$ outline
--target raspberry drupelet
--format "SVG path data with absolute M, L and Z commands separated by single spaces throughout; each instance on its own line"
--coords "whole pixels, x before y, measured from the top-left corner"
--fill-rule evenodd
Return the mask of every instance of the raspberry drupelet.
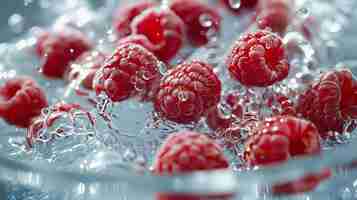
M 42 62 L 40 70 L 44 75 L 53 78 L 63 78 L 64 74 L 68 68 L 71 62 L 75 61 L 79 57 L 85 52 L 88 51 L 92 48 L 90 43 L 84 34 L 79 31 L 72 28 L 66 27 L 62 27 L 51 32 L 43 32 L 39 37 L 36 46 L 36 51 L 38 55 Z
M 302 116 L 312 121 L 317 127 L 320 133 L 323 138 L 328 137 L 331 130 L 340 133 L 342 133 L 346 124 L 357 117 L 357 112 L 356 108 L 357 102 L 357 83 L 349 69 L 342 69 L 340 70 L 333 70 L 325 73 L 302 94 L 299 96 L 297 106 L 297 112 Z
M 132 29 L 133 34 L 146 36 L 149 41 L 158 48 L 154 52 L 156 56 L 160 59 L 165 62 L 169 62 L 178 52 L 181 48 L 183 44 L 185 38 L 184 29 L 184 23 L 174 12 L 169 9 L 164 9 L 160 7 L 155 7 L 157 8 L 152 8 L 145 11 L 139 16 L 135 18 L 132 23 Z
M 228 69 L 232 77 L 237 80 L 242 84 L 249 87 L 266 87 L 272 85 L 277 82 L 281 81 L 287 77 L 289 72 L 289 65 L 285 53 L 285 49 L 281 38 L 275 34 L 265 30 L 264 30 L 253 33 L 249 33 L 241 37 L 235 44 L 227 60 Z
M 294 1 L 292 0 L 261 0 L 263 1 L 259 1 L 257 9 L 257 19 L 258 27 L 262 29 L 269 28 L 274 32 L 276 32 L 282 34 L 285 32 L 288 26 L 292 20 L 294 12 L 292 9 Z
M 94 88 L 97 94 L 104 92 L 112 101 L 117 102 L 122 101 L 134 96 L 141 98 L 143 100 L 148 100 L 152 98 L 160 81 L 161 75 L 159 69 L 159 61 L 153 54 L 143 47 L 139 45 L 127 43 L 117 47 L 114 53 L 106 60 L 104 65 L 97 71 L 93 81 Z
M 5 82 L 0 88 L 0 116 L 8 123 L 23 128 L 27 128 L 30 124 L 32 119 L 40 114 L 42 109 L 48 106 L 47 99 L 45 93 L 36 82 L 29 77 L 23 76 L 19 76 L 21 77 L 16 77 Z
M 67 72 L 66 73 L 66 79 L 69 81 L 73 81 L 79 79 L 80 79 L 82 85 L 87 89 L 93 89 L 93 81 L 95 74 L 100 67 L 104 64 L 106 58 L 105 54 L 102 53 L 98 51 L 90 51 L 92 52 L 87 52 L 80 56 L 75 62 L 71 64 Z
M 174 68 L 168 71 L 161 81 L 154 105 L 156 110 L 159 114 L 161 116 L 169 120 L 179 123 L 187 123 L 196 122 L 212 108 L 217 105 L 220 99 L 221 89 L 221 83 L 217 76 L 213 71 L 212 66 L 200 61 L 193 61 L 181 64 Z
M 134 18 L 138 16 L 147 9 L 154 7 L 156 4 L 153 2 L 145 0 L 146 1 L 141 1 L 124 7 L 120 6 L 115 13 L 113 17 L 113 25 L 118 34 L 119 38 L 123 37 L 128 36 L 132 33 L 131 24 Z
M 186 34 L 188 38 L 189 42 L 195 46 L 201 46 L 207 44 L 212 36 L 218 34 L 220 30 L 220 26 L 221 18 L 218 12 L 209 6 L 209 5 L 198 0 L 174 0 L 170 2 L 170 8 L 182 19 L 186 26 Z
M 199 133 L 186 131 L 184 132 L 174 133 L 167 138 L 162 145 L 155 157 L 153 168 L 154 175 L 174 175 L 187 173 L 191 173 L 197 171 L 203 171 L 228 168 L 229 166 L 228 160 L 226 159 L 220 146 L 207 136 Z M 207 197 L 199 196 L 193 196 L 189 194 L 167 194 L 161 193 L 157 195 L 157 200 L 181 200 L 218 199 L 228 199 L 228 195 L 223 195 Z

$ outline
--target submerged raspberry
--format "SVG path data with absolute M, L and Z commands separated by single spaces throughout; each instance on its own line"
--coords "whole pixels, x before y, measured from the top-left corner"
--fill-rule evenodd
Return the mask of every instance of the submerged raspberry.
M 233 78 L 239 81 L 242 85 L 249 86 L 264 87 L 269 86 L 286 78 L 289 72 L 289 65 L 285 55 L 285 50 L 281 38 L 273 33 L 266 31 L 260 31 L 253 33 L 249 33 L 240 38 L 235 44 L 227 61 L 228 68 Z
M 0 115 L 7 123 L 15 125 L 19 127 L 28 127 L 30 124 L 32 119 L 40 114 L 42 109 L 48 106 L 48 103 L 46 98 L 45 93 L 36 82 L 29 77 L 22 76 L 24 77 L 18 77 L 8 80 L 5 84 L 0 87 Z
M 128 43 L 140 45 L 145 48 L 151 52 L 155 54 L 156 51 L 159 50 L 160 46 L 156 45 L 155 45 L 149 41 L 147 37 L 144 35 L 132 35 L 125 37 L 118 41 L 118 46 L 122 45 L 123 44 L 128 44 Z M 156 56 L 159 58 L 157 54 Z
M 105 92 L 112 101 L 121 101 L 134 96 L 138 96 L 144 100 L 152 98 L 156 90 L 155 90 L 160 80 L 161 76 L 158 66 L 159 65 L 159 61 L 153 54 L 143 47 L 135 44 L 128 43 L 118 46 L 112 56 L 108 58 L 103 66 L 96 73 L 93 84 L 94 88 L 97 93 Z
M 60 29 L 56 30 L 53 32 L 44 32 L 39 38 L 36 45 L 36 49 L 38 56 L 42 59 L 41 71 L 45 76 L 57 78 L 62 78 L 65 72 L 68 68 L 70 63 L 75 60 L 85 52 L 91 50 L 91 45 L 85 35 L 77 30 L 67 27 L 63 27 Z
M 266 165 L 280 163 L 292 157 L 316 154 L 320 152 L 320 140 L 318 131 L 314 124 L 308 121 L 290 116 L 275 116 L 277 117 L 268 118 L 261 122 L 255 130 L 250 134 L 252 135 L 245 144 L 244 158 L 249 165 Z
M 319 80 L 312 84 L 304 93 L 299 96 L 297 108 L 297 112 L 302 116 L 314 122 L 319 130 L 322 137 L 327 137 L 330 131 L 335 131 L 339 133 L 342 133 L 346 124 L 352 119 L 357 118 L 357 112 L 356 108 L 357 102 L 357 86 L 356 81 L 353 77 L 351 71 L 347 69 L 343 69 L 341 70 L 333 70 L 322 75 Z
M 220 30 L 220 24 L 221 18 L 218 12 L 212 8 L 208 4 L 195 0 L 174 0 L 170 2 L 170 8 L 182 19 L 186 26 L 186 34 L 189 40 L 193 45 L 198 46 L 204 45 L 209 41 L 212 36 L 217 34 Z
M 203 115 L 207 113 L 209 109 L 217 105 L 220 99 L 221 87 L 220 81 L 210 65 L 200 61 L 191 61 L 193 62 L 184 63 L 169 71 L 167 75 L 162 80 L 160 84 L 158 93 L 155 100 L 155 110 L 163 117 L 178 123 L 184 123 L 197 122 Z
M 141 1 L 131 5 L 124 7 L 120 7 L 115 13 L 113 19 L 113 25 L 117 32 L 120 38 L 130 35 L 132 33 L 131 24 L 135 17 L 139 16 L 142 13 L 147 9 L 155 6 L 155 3 L 148 1 L 144 0 L 146 1 Z
M 154 8 L 147 10 L 141 15 L 134 19 L 132 26 L 133 33 L 139 35 L 145 35 L 152 44 L 159 48 L 154 52 L 157 57 L 166 62 L 170 61 L 178 52 L 183 45 L 184 37 L 184 25 L 182 21 L 175 13 L 168 9 Z
M 91 52 L 87 52 L 80 56 L 69 68 L 67 73 L 66 74 L 66 78 L 68 81 L 72 81 L 80 79 L 81 83 L 84 87 L 88 89 L 92 89 L 93 87 L 93 81 L 95 74 L 100 67 L 104 64 L 106 57 L 103 53 L 97 51 L 93 51 Z
M 268 28 L 272 29 L 273 32 L 284 33 L 286 29 L 291 21 L 293 16 L 292 17 L 293 12 L 291 8 L 293 3 L 292 0 L 264 0 L 259 2 L 258 7 L 257 15 L 258 17 L 257 21 L 258 23 L 258 27 L 262 29 Z

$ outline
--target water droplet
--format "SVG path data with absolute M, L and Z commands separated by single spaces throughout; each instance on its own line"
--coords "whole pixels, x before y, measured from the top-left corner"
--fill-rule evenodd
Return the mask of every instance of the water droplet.
M 212 27 L 213 23 L 213 20 L 211 15 L 207 14 L 202 14 L 201 16 L 200 14 L 199 20 L 200 24 L 204 27 Z
M 24 25 L 24 19 L 22 15 L 14 13 L 16 14 L 11 15 L 8 20 L 8 24 L 13 32 L 17 33 L 21 33 L 23 31 Z
M 239 9 L 241 6 L 241 0 L 229 0 L 229 4 L 232 9 Z
M 167 71 L 167 67 L 164 62 L 159 62 L 158 65 L 159 72 L 161 75 L 165 75 Z
M 184 91 L 180 91 L 177 96 L 180 101 L 184 102 L 188 100 L 189 99 L 189 95 Z
M 310 14 L 309 9 L 305 8 L 307 7 L 303 7 L 301 8 L 297 11 L 297 15 L 304 19 L 306 19 Z
M 24 6 L 26 6 L 26 7 L 30 5 L 32 2 L 33 4 L 33 0 L 24 0 Z

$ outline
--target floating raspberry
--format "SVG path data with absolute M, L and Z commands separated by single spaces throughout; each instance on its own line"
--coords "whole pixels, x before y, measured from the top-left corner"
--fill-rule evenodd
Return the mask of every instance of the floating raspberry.
M 217 11 L 210 7 L 205 3 L 203 3 L 197 0 L 175 0 L 170 3 L 170 8 L 182 19 L 186 26 L 186 34 L 189 40 L 192 44 L 196 46 L 200 46 L 204 45 L 209 42 L 210 38 L 215 35 L 220 31 L 220 25 L 221 17 Z
M 238 1 L 237 0 L 235 4 L 234 2 L 236 1 L 229 0 L 220 0 L 221 4 L 222 3 L 228 8 L 232 11 L 238 14 L 243 10 L 241 9 L 247 9 L 254 8 L 256 5 L 258 1 L 259 0 L 242 0 Z
M 80 56 L 69 68 L 67 73 L 66 78 L 69 81 L 80 79 L 83 86 L 88 89 L 92 89 L 93 87 L 93 81 L 95 74 L 100 67 L 104 64 L 106 57 L 103 53 L 97 51 L 93 51 L 91 52 L 87 52 Z
M 118 10 L 115 13 L 113 19 L 113 25 L 115 28 L 118 34 L 119 38 L 123 37 L 128 36 L 132 33 L 131 24 L 134 18 L 138 16 L 146 10 L 146 9 L 154 7 L 156 4 L 152 2 L 148 1 L 141 1 L 134 4 L 129 5 L 124 7 L 120 6 Z
M 0 87 L 0 116 L 7 122 L 16 126 L 24 128 L 29 126 L 32 118 L 36 117 L 40 114 L 42 109 L 48 106 L 47 100 L 44 91 L 38 86 L 36 82 L 29 77 L 22 76 L 20 77 L 16 77 L 5 82 L 5 84 Z
M 156 175 L 174 175 L 193 172 L 228 168 L 229 164 L 223 153 L 222 148 L 211 139 L 205 135 L 199 133 L 186 131 L 170 135 L 165 141 L 159 150 L 155 158 L 153 168 Z M 180 200 L 187 199 L 191 200 L 208 199 L 227 199 L 228 195 L 221 195 L 213 197 L 194 196 L 190 195 L 166 194 L 158 194 L 156 199 L 163 200 L 173 199 Z
M 232 77 L 239 81 L 242 85 L 249 86 L 264 87 L 269 86 L 286 78 L 289 72 L 289 65 L 285 55 L 285 50 L 281 38 L 273 33 L 266 31 L 259 31 L 255 33 L 249 33 L 240 38 L 234 46 L 232 51 L 227 61 L 228 68 Z
M 73 114 L 74 111 L 78 111 L 85 112 L 81 107 L 79 104 L 71 104 L 60 102 L 51 107 L 48 116 L 42 115 L 32 120 L 32 122 L 27 131 L 26 135 L 26 139 L 29 146 L 30 147 L 34 146 L 33 145 L 40 136 L 43 129 L 46 129 L 52 126 L 55 122 L 57 120 L 67 114 Z M 57 130 L 59 134 L 63 134 L 63 130 L 61 133 L 61 130 Z
M 175 13 L 168 9 L 154 8 L 146 10 L 142 15 L 135 18 L 132 24 L 133 33 L 140 35 L 145 35 L 152 44 L 159 47 L 154 53 L 163 61 L 167 62 L 175 56 L 178 52 L 183 44 L 184 38 L 184 24 L 182 21 Z
M 297 112 L 302 116 L 312 121 L 317 127 L 322 137 L 324 138 L 328 136 L 330 131 L 335 131 L 339 133 L 342 133 L 346 124 L 352 119 L 357 118 L 357 112 L 356 108 L 357 102 L 357 85 L 356 81 L 353 77 L 351 71 L 347 69 L 343 69 L 341 70 L 336 70 L 330 71 L 322 75 L 319 80 L 312 84 L 304 93 L 299 96 L 297 108 Z
M 162 80 L 160 84 L 158 93 L 155 100 L 155 110 L 162 116 L 178 123 L 188 123 L 197 121 L 211 108 L 217 105 L 220 99 L 221 87 L 220 81 L 212 69 L 210 65 L 200 61 L 191 61 L 193 62 L 184 63 L 169 71 L 167 75 Z
M 291 116 L 275 116 L 277 117 L 268 118 L 261 122 L 246 143 L 245 146 L 244 158 L 249 165 L 266 165 L 278 163 L 285 161 L 292 157 L 316 154 L 320 152 L 320 147 L 319 134 L 317 128 L 311 122 Z
M 83 34 L 77 30 L 68 27 L 64 27 L 60 29 L 50 33 L 48 32 L 39 37 L 38 41 L 36 45 L 36 50 L 38 55 L 42 60 L 41 72 L 45 75 L 49 77 L 62 78 L 65 72 L 68 68 L 70 63 L 75 60 L 81 55 L 85 52 L 91 49 L 91 45 L 84 34 Z
M 292 0 L 267 0 L 269 1 L 264 0 L 259 2 L 258 6 L 257 17 L 258 27 L 262 29 L 268 28 L 272 29 L 273 32 L 284 33 L 286 29 L 291 21 L 292 17 Z
M 97 72 L 93 82 L 94 88 L 97 93 L 105 92 L 110 97 L 112 101 L 121 101 L 133 96 L 137 96 L 143 99 L 148 99 L 152 98 L 156 90 L 155 90 L 160 81 L 161 75 L 158 68 L 159 61 L 151 52 L 139 45 L 129 43 L 118 46 L 113 54 Z

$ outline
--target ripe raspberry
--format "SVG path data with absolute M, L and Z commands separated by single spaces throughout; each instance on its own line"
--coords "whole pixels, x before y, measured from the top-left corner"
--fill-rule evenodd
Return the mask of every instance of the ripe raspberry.
M 113 19 L 113 25 L 117 32 L 120 39 L 121 38 L 127 36 L 128 36 L 132 33 L 131 24 L 134 18 L 138 16 L 147 9 L 154 7 L 156 4 L 152 2 L 148 1 L 141 1 L 134 4 L 124 7 L 120 6 L 118 10 L 115 13 Z
M 44 92 L 35 81 L 28 77 L 22 76 L 24 77 L 18 77 L 8 80 L 5 84 L 0 87 L 0 116 L 7 122 L 16 126 L 25 128 L 29 126 L 32 118 L 33 118 L 40 114 L 42 109 L 48 106 L 47 100 Z
M 263 0 L 258 3 L 257 15 L 258 17 L 257 21 L 258 23 L 258 27 L 262 29 L 269 28 L 271 28 L 273 32 L 284 33 L 290 22 L 292 18 L 292 0 Z
M 211 139 L 205 135 L 194 132 L 186 131 L 170 135 L 165 141 L 159 150 L 155 158 L 153 168 L 156 175 L 175 175 L 184 173 L 188 173 L 196 171 L 201 171 L 219 169 L 224 169 L 229 167 L 229 164 L 223 153 L 222 148 Z M 207 196 L 194 196 L 187 194 L 157 194 L 157 200 L 165 200 L 172 199 L 181 200 L 218 199 L 228 199 L 229 195 Z
M 66 113 L 70 113 L 73 111 L 82 109 L 80 105 L 78 104 L 71 104 L 60 102 L 51 107 L 50 114 L 47 116 L 42 115 L 37 117 L 33 119 L 31 124 L 28 129 L 26 135 L 26 139 L 29 146 L 30 147 L 34 146 L 33 145 L 40 136 L 40 131 L 45 128 L 51 127 L 55 122 L 57 120 Z
M 117 47 L 114 53 L 96 73 L 93 83 L 94 88 L 97 93 L 104 92 L 110 97 L 112 101 L 121 101 L 133 96 L 137 96 L 143 99 L 148 99 L 152 98 L 160 81 L 161 75 L 158 68 L 159 60 L 149 51 L 141 46 L 134 44 L 128 43 Z
M 77 79 L 81 79 L 81 82 L 84 87 L 88 89 L 93 89 L 93 81 L 95 74 L 100 67 L 104 64 L 106 57 L 103 53 L 97 51 L 93 51 L 91 52 L 87 52 L 80 56 L 69 68 L 67 73 L 66 74 L 66 78 L 68 81 L 72 81 Z
M 285 161 L 291 157 L 315 154 L 320 153 L 320 143 L 318 130 L 311 122 L 290 116 L 275 116 L 277 117 L 268 118 L 261 122 L 256 129 L 252 132 L 252 136 L 248 140 L 245 145 L 244 159 L 246 160 L 249 165 L 268 165 Z
M 193 62 L 184 63 L 169 71 L 167 75 L 162 80 L 160 84 L 158 93 L 155 102 L 155 109 L 161 116 L 178 123 L 188 123 L 197 121 L 213 107 L 217 105 L 220 99 L 221 87 L 220 81 L 212 69 L 211 65 L 198 61 L 191 61 Z
M 230 74 L 243 85 L 248 86 L 264 87 L 269 86 L 286 78 L 289 72 L 289 65 L 285 55 L 285 50 L 281 38 L 273 33 L 266 31 L 259 31 L 255 33 L 250 33 L 244 36 L 236 42 L 230 55 L 228 58 L 227 63 Z
M 194 132 L 186 131 L 170 135 L 165 141 L 159 150 L 155 158 L 154 165 L 154 173 L 160 175 L 169 175 L 193 172 L 194 171 L 209 170 L 227 168 L 230 166 L 222 151 L 219 145 L 205 135 Z
M 83 34 L 77 30 L 70 28 L 63 28 L 50 33 L 44 33 L 40 36 L 36 45 L 36 50 L 38 55 L 42 60 L 41 72 L 45 75 L 49 77 L 62 78 L 70 63 L 76 59 L 85 52 L 91 49 L 91 45 L 84 34 Z
M 297 106 L 297 112 L 302 116 L 312 121 L 317 127 L 322 137 L 327 137 L 329 131 L 335 131 L 341 133 L 343 132 L 344 126 L 347 123 L 352 119 L 357 117 L 357 111 L 355 108 L 357 104 L 357 85 L 356 81 L 353 77 L 351 71 L 347 69 L 343 69 L 341 70 L 336 70 L 330 71 L 322 75 L 319 80 L 312 84 L 304 93 L 299 96 Z
M 175 0 L 170 3 L 170 8 L 182 19 L 186 26 L 186 34 L 190 43 L 196 46 L 201 46 L 206 44 L 210 39 L 213 35 L 217 34 L 220 30 L 220 26 L 221 18 L 218 12 L 206 4 L 201 2 L 197 0 Z
M 233 1 L 229 0 L 220 0 L 221 4 L 222 3 L 228 8 L 232 11 L 238 14 L 243 9 L 245 9 L 254 8 L 258 2 L 258 0 L 240 0 L 239 3 L 234 4 L 230 3 Z
M 133 34 L 145 35 L 152 44 L 159 47 L 154 53 L 163 61 L 167 62 L 175 56 L 183 45 L 184 37 L 184 25 L 181 19 L 173 12 L 171 10 L 159 8 L 154 8 L 146 10 L 142 15 L 135 18 L 132 23 Z

